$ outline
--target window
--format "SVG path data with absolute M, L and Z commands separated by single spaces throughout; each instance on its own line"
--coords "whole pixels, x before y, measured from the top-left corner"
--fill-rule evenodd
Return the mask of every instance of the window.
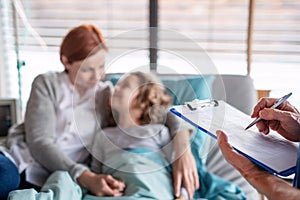
M 49 71 L 55 71 L 63 69 L 59 56 L 59 46 L 64 35 L 72 28 L 84 23 L 91 23 L 96 25 L 101 28 L 110 50 L 110 58 L 107 59 L 113 62 L 109 67 L 108 71 L 113 72 L 117 70 L 120 72 L 126 71 L 130 68 L 143 64 L 144 65 L 148 64 L 148 52 L 143 50 L 139 51 L 132 51 L 133 48 L 141 43 L 148 42 L 145 34 L 141 35 L 137 35 L 127 34 L 128 30 L 139 28 L 144 28 L 148 26 L 148 1 L 144 0 L 134 0 L 129 2 L 120 0 L 91 0 L 87 2 L 78 0 L 54 0 L 48 1 L 42 0 L 3 0 L 1 3 L 1 13 L 6 16 L 0 18 L 7 32 L 2 33 L 9 48 L 9 59 L 4 59 L 16 62 L 15 47 L 18 46 L 19 60 L 25 62 L 25 66 L 20 68 L 23 112 L 30 92 L 32 79 L 39 74 Z M 4 85 L 11 86 L 5 94 L 5 96 L 14 97 L 18 97 L 18 79 L 16 71 L 16 63 L 6 63 L 10 70 L 6 71 L 4 76 L 8 77 L 9 84 Z M 17 14 L 16 28 L 12 22 L 13 9 L 15 5 Z M 14 33 L 17 27 L 17 38 Z M 125 65 L 120 66 L 120 63 L 128 63 Z M 18 38 L 18 45 L 15 43 Z M 15 84 L 10 83 L 15 80 Z M 115 61 L 117 57 L 119 62 Z
M 164 39 L 163 42 L 159 40 L 163 49 L 170 49 L 176 51 L 180 47 L 180 54 L 189 56 L 196 61 L 192 61 L 206 67 L 201 67 L 201 73 L 212 68 L 216 68 L 217 72 L 221 74 L 247 74 L 247 41 L 249 0 L 201 0 L 203 1 L 194 0 L 178 1 L 180 0 L 167 1 L 161 0 L 159 3 L 159 27 L 165 29 L 170 29 L 175 31 L 174 38 L 169 35 L 160 37 Z M 259 90 L 271 90 L 271 96 L 275 97 L 279 97 L 290 91 L 295 93 L 289 100 L 300 108 L 300 88 L 299 83 L 300 66 L 300 0 L 278 0 L 274 1 L 264 0 L 254 0 L 254 8 L 252 50 L 252 62 L 250 74 L 254 81 L 255 87 Z M 167 65 L 178 73 L 194 73 L 192 64 L 188 62 L 179 55 L 170 53 L 165 50 L 159 51 L 158 60 L 159 65 L 164 66 L 158 71 L 164 71 Z M 208 55 L 212 60 L 205 63 L 200 63 L 201 48 L 207 51 Z
M 251 74 L 258 89 L 262 89 L 271 90 L 271 96 L 279 97 L 290 92 L 294 92 L 292 97 L 289 100 L 300 109 L 300 88 L 299 83 L 300 66 L 299 68 L 300 60 L 300 0 L 279 0 L 275 1 L 261 0 L 256 0 L 254 15 L 253 49 L 253 60 Z
M 153 0 L 135 0 L 131 1 L 113 0 L 91 0 L 87 3 L 79 0 L 54 0 L 50 1 L 42 0 L 3 0 L 0 2 L 1 8 L 1 28 L 2 42 L 5 49 L 3 61 L 7 67 L 2 66 L 1 85 L 2 94 L 8 97 L 18 97 L 18 77 L 16 57 L 25 62 L 25 67 L 20 68 L 23 109 L 28 97 L 32 80 L 37 74 L 52 70 L 59 70 L 63 68 L 59 60 L 58 49 L 62 39 L 69 29 L 83 23 L 93 23 L 101 28 L 108 44 L 110 51 L 107 66 L 107 72 L 124 72 L 137 67 L 149 67 L 149 52 L 147 48 L 149 41 L 149 34 L 147 30 L 149 18 L 149 2 L 157 2 Z M 247 40 L 249 0 L 181 0 L 157 0 L 158 6 L 158 30 L 157 41 L 158 53 L 157 60 L 158 66 L 157 70 L 161 73 L 196 73 L 192 69 L 202 66 L 200 73 L 240 74 L 247 75 Z M 256 0 L 254 6 L 252 60 L 251 76 L 257 89 L 271 90 L 271 96 L 283 96 L 288 87 L 294 94 L 291 101 L 296 103 L 300 101 L 299 87 L 297 83 L 299 71 L 300 54 L 300 0 L 278 0 L 274 1 L 262 0 Z M 17 7 L 17 29 L 18 37 L 14 34 L 16 30 L 13 25 L 13 2 Z M 19 54 L 16 56 L 16 42 Z M 10 88 L 3 88 L 3 85 L 10 85 Z
M 160 1 L 159 8 L 159 27 L 166 29 L 171 29 L 179 32 L 174 34 L 175 39 L 168 37 L 168 41 L 165 42 L 164 47 L 168 49 L 181 48 L 180 53 L 187 55 L 195 61 L 192 62 L 200 64 L 202 69 L 208 70 L 215 66 L 210 66 L 212 62 L 216 66 L 218 73 L 239 74 L 247 74 L 246 58 L 247 42 L 248 5 L 249 0 L 232 0 L 228 1 L 210 0 L 192 0 L 182 1 L 176 0 L 174 1 Z M 204 49 L 212 60 L 204 63 L 200 63 L 199 58 L 199 50 Z M 168 63 L 168 58 L 176 59 L 175 57 L 161 50 L 159 55 L 160 63 Z M 186 67 L 178 66 L 179 73 L 181 68 L 183 73 L 189 73 Z M 209 67 L 202 67 L 207 64 Z M 202 59 L 204 55 L 200 53 Z M 183 60 L 179 58 L 176 60 Z

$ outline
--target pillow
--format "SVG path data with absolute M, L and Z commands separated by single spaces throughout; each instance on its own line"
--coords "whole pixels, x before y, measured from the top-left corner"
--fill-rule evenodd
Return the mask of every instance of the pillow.
M 173 100 L 173 104 L 176 105 L 184 104 L 184 102 L 191 101 L 194 99 L 211 99 L 211 90 L 214 79 L 214 75 L 203 75 L 205 76 L 197 75 L 189 75 L 185 76 L 160 76 L 160 79 L 165 86 L 167 90 L 171 96 Z

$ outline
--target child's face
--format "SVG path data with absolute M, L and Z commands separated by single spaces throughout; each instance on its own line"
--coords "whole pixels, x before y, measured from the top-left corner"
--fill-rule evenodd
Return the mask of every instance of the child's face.
M 121 80 L 118 82 L 112 95 L 112 109 L 118 112 L 127 112 L 131 110 L 129 109 L 132 109 L 134 105 L 134 101 L 138 94 L 139 84 L 138 79 L 135 75 L 130 75 L 125 78 Z

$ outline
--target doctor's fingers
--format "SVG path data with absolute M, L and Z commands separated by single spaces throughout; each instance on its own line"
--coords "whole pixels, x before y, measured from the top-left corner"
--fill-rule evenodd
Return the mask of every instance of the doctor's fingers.
M 276 98 L 268 98 L 264 97 L 266 98 L 261 98 L 258 102 L 254 108 L 252 113 L 251 116 L 252 118 L 257 117 L 259 116 L 259 112 L 265 108 L 268 108 L 274 105 L 277 100 Z

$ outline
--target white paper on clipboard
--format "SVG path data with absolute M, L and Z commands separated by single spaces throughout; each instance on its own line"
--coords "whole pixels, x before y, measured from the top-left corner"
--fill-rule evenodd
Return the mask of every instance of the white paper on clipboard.
M 213 100 L 200 103 L 185 105 L 173 106 L 170 111 L 209 135 L 216 139 L 216 130 L 222 130 L 226 132 L 230 144 L 239 152 L 254 162 L 272 173 L 273 173 L 283 176 L 289 176 L 295 172 L 298 148 L 298 144 L 287 140 L 272 130 L 267 136 L 258 132 L 256 126 L 254 126 L 245 131 L 244 128 L 254 119 L 240 111 L 223 101 Z

